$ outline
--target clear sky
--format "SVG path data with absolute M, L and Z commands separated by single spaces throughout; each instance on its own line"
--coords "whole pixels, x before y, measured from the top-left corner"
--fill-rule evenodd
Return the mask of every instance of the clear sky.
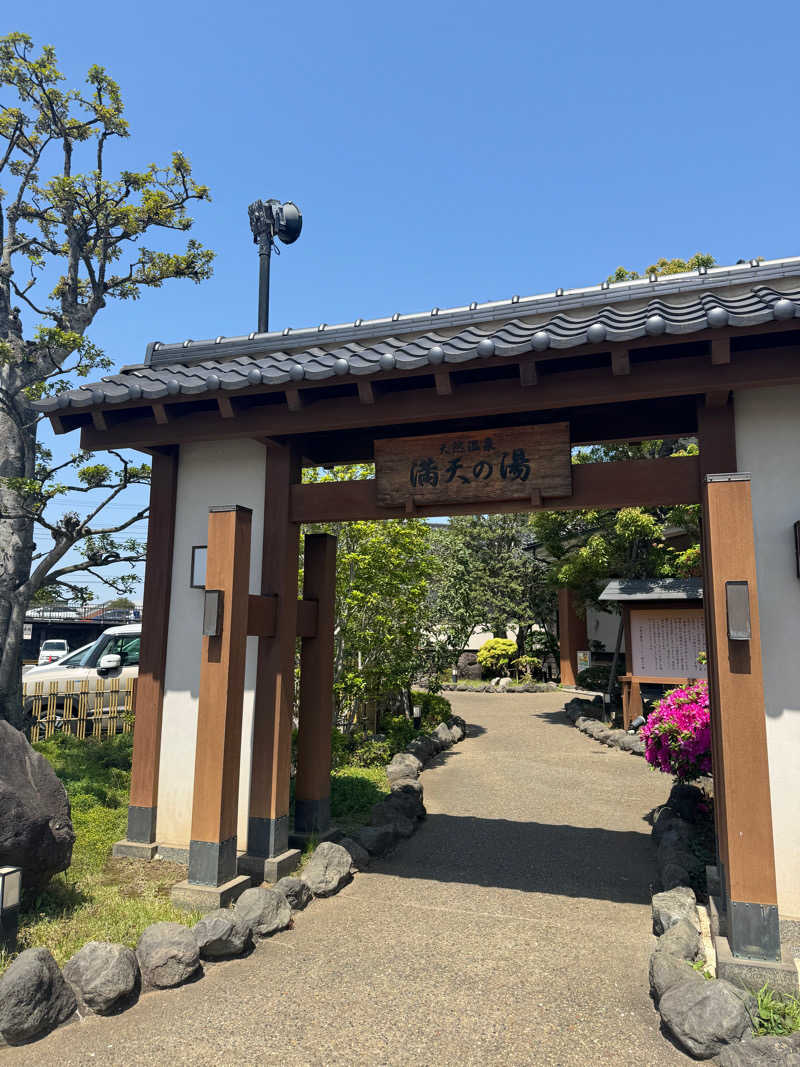
M 710 251 L 722 264 L 757 255 L 772 258 L 800 253 L 795 209 L 800 155 L 797 127 L 798 4 L 779 0 L 761 8 L 740 2 L 596 3 L 449 2 L 256 4 L 240 0 L 87 5 L 38 0 L 8 28 L 54 45 L 70 82 L 82 79 L 89 64 L 101 63 L 122 86 L 132 135 L 118 156 L 119 164 L 138 169 L 180 147 L 192 160 L 196 179 L 210 185 L 213 203 L 197 208 L 194 235 L 218 252 L 214 278 L 200 286 L 175 281 L 139 301 L 103 310 L 91 335 L 119 365 L 142 361 L 147 342 L 243 333 L 256 327 L 258 259 L 248 226 L 247 204 L 257 198 L 295 199 L 304 214 L 301 240 L 273 261 L 271 327 L 332 323 L 599 282 L 620 264 L 641 270 L 655 259 Z

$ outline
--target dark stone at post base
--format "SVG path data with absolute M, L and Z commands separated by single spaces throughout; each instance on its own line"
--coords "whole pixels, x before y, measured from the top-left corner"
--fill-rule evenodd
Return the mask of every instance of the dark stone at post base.
M 152 844 L 156 839 L 156 829 L 157 807 L 131 806 L 128 809 L 127 832 L 127 841 Z
M 295 798 L 294 827 L 296 833 L 322 834 L 330 827 L 330 796 L 324 798 L 308 800 Z
M 188 883 L 196 885 L 218 886 L 230 881 L 237 874 L 237 839 L 235 835 L 223 842 L 190 841 L 189 856 Z
M 279 856 L 287 851 L 289 840 L 289 819 L 287 814 L 274 819 L 249 816 L 248 824 L 247 855 L 258 856 L 266 858 Z

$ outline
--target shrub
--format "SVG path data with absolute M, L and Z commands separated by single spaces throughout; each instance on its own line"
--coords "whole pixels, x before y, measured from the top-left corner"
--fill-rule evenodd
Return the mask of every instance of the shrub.
M 602 692 L 607 692 L 611 668 L 610 664 L 597 664 L 578 672 L 576 680 L 579 686 L 585 687 L 590 690 L 596 690 Z
M 421 727 L 423 731 L 429 732 L 435 729 L 442 721 L 446 721 L 452 713 L 450 702 L 444 697 L 438 694 L 429 693 L 422 691 L 411 691 L 412 705 L 422 707 Z
M 689 782 L 711 773 L 711 738 L 708 687 L 704 680 L 691 685 L 674 689 L 666 694 L 650 714 L 641 732 L 641 736 L 645 743 L 645 758 L 654 768 L 674 776 L 678 782 Z
M 370 737 L 358 743 L 350 754 L 348 762 L 350 766 L 365 767 L 375 767 L 384 766 L 391 761 L 392 753 L 389 741 L 380 741 Z
M 477 658 L 485 677 L 494 677 L 500 675 L 507 675 L 511 661 L 517 657 L 517 646 L 515 641 L 503 638 L 492 638 L 484 643 L 477 653 Z

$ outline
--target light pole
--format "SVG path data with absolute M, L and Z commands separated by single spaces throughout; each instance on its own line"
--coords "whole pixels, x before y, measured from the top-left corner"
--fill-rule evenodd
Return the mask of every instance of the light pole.
M 275 236 L 285 244 L 291 244 L 299 237 L 302 227 L 302 214 L 297 205 L 290 201 L 282 204 L 277 200 L 270 199 L 265 201 L 258 200 L 249 205 L 248 211 L 254 242 L 258 245 L 260 262 L 259 279 L 258 333 L 266 333 L 269 329 L 269 306 L 270 262 Z M 280 251 L 276 248 L 276 255 Z

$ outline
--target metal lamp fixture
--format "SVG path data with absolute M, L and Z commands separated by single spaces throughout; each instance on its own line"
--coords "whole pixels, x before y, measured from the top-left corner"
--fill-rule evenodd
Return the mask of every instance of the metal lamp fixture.
M 14 951 L 16 947 L 19 909 L 20 905 L 22 882 L 22 870 L 18 867 L 5 866 L 0 868 L 0 946 L 9 951 Z
M 258 200 L 249 205 L 248 212 L 254 241 L 259 247 L 260 266 L 259 279 L 258 333 L 264 333 L 269 331 L 269 306 L 270 260 L 276 236 L 285 244 L 290 244 L 297 240 L 302 230 L 302 213 L 296 204 L 290 201 L 282 204 L 277 200 L 271 199 L 264 201 Z M 275 247 L 276 255 L 279 250 Z

